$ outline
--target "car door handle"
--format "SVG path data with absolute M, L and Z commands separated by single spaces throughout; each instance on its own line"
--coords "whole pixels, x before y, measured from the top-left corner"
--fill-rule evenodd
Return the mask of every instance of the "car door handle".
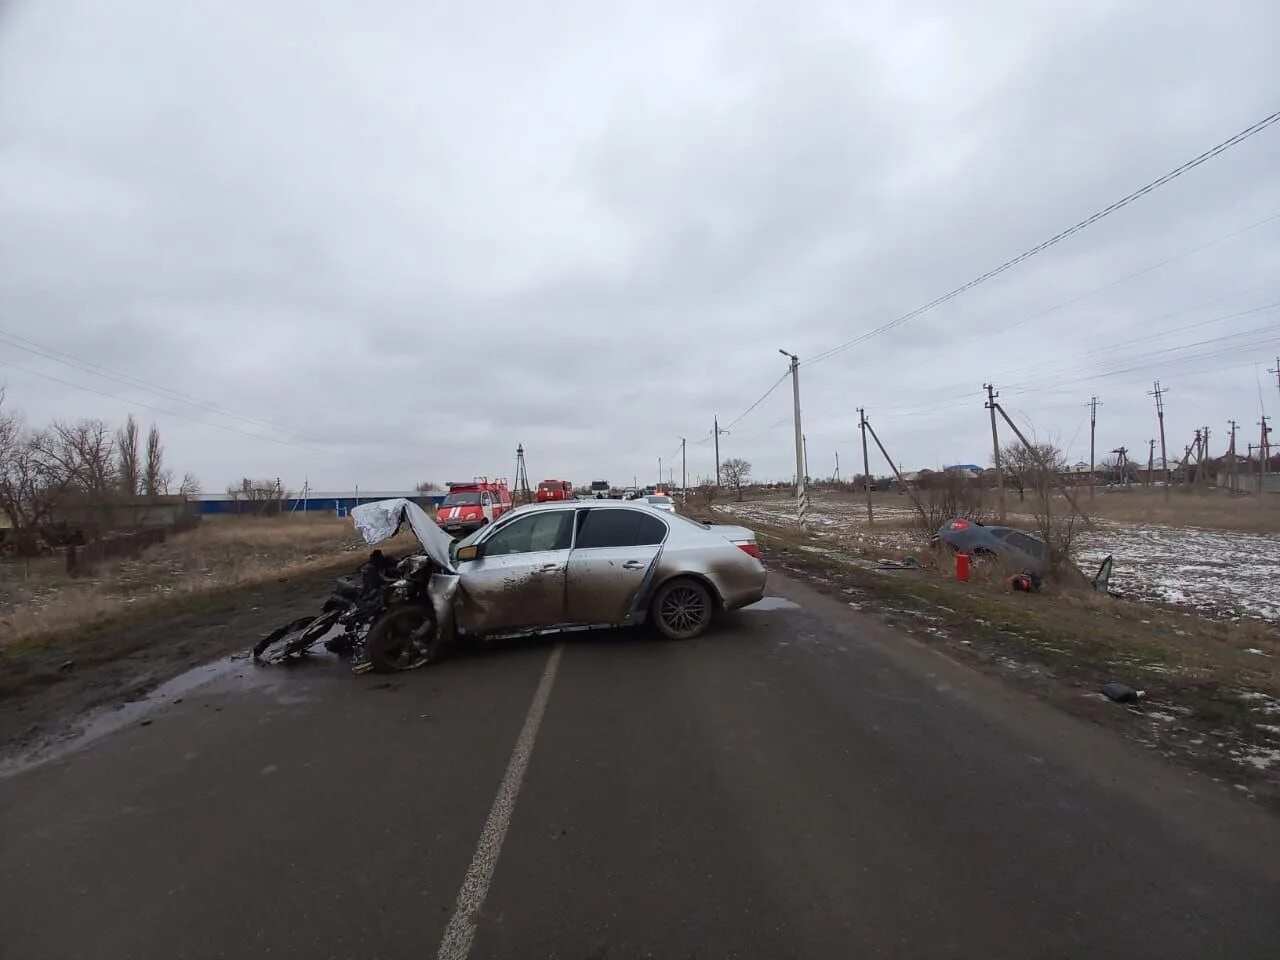
M 640 569 L 646 566 L 646 562 L 639 560 L 630 560 L 623 563 L 623 568 L 631 570 Z
M 543 565 L 539 568 L 540 572 L 554 572 L 560 569 L 560 565 L 556 563 L 548 563 Z

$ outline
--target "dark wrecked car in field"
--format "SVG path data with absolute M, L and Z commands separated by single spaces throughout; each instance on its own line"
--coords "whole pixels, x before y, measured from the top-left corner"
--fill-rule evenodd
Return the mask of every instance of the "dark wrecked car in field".
M 1048 549 L 1042 540 L 1015 528 L 1004 526 L 987 525 L 966 518 L 954 518 L 944 523 L 932 540 L 931 546 L 946 545 L 958 553 L 965 553 L 977 560 L 990 560 L 1000 563 L 1005 569 L 1032 574 L 1039 578 L 1046 574 L 1049 563 Z M 1091 578 L 1072 564 L 1064 565 L 1072 577 L 1078 577 L 1078 584 L 1118 596 L 1109 586 L 1115 561 L 1108 555 L 1101 563 L 1095 575 Z
M 1005 526 L 989 526 L 969 519 L 957 518 L 944 523 L 935 536 L 935 541 L 949 546 L 957 552 L 967 554 L 975 558 L 997 560 L 1008 569 L 1023 570 L 1040 574 L 1044 573 L 1048 562 L 1048 552 L 1044 542 L 1020 530 Z
M 643 506 L 616 501 L 569 501 L 526 505 L 455 543 L 419 506 L 401 498 L 361 505 L 351 511 L 356 527 L 371 545 L 389 539 L 407 522 L 419 540 L 421 551 L 398 561 L 375 552 L 355 576 L 342 579 L 320 617 L 287 625 L 260 641 L 254 656 L 270 660 L 300 652 L 327 636 L 327 647 L 359 655 L 377 670 L 408 670 L 439 659 L 456 639 L 509 637 L 590 628 L 650 624 L 669 639 L 691 639 L 705 632 L 717 612 L 741 608 L 762 598 L 766 579 L 754 534 L 744 527 L 703 524 Z

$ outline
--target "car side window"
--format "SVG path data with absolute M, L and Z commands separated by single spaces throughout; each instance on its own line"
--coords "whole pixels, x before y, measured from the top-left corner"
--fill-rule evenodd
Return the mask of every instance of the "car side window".
M 1036 539 L 1021 533 L 1014 531 L 1006 534 L 1004 539 L 1011 545 L 1032 556 L 1042 558 L 1044 554 L 1044 545 Z
M 636 545 L 649 545 L 661 543 L 666 536 L 667 528 L 663 521 L 654 516 L 640 515 L 635 542 Z
M 580 548 L 631 546 L 661 543 L 667 530 L 661 520 L 636 510 L 602 508 L 584 511 L 585 516 L 580 524 L 575 547 Z
M 484 544 L 485 557 L 568 549 L 570 545 L 572 526 L 572 511 L 551 511 L 533 514 L 517 519 L 498 530 Z
M 481 493 L 481 501 L 482 505 L 490 505 L 491 501 L 489 493 L 486 491 Z

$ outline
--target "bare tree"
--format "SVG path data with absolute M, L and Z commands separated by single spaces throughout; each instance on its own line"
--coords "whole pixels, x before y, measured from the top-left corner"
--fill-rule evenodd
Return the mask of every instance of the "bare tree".
M 752 467 L 750 462 L 741 458 L 732 458 L 722 462 L 720 466 L 721 483 L 734 488 L 738 501 L 742 501 L 742 486 L 750 481 L 750 475 Z
M 21 552 L 34 551 L 38 540 L 38 530 L 45 524 L 72 482 L 72 476 L 57 460 L 49 456 L 48 450 L 55 445 L 50 439 L 29 431 L 19 413 L 3 409 L 4 391 L 0 387 L 0 509 L 10 521 L 12 540 Z
M 1005 480 L 1016 486 L 1020 501 L 1025 501 L 1027 490 L 1049 484 L 1049 477 L 1044 475 L 1042 461 L 1059 474 L 1065 467 L 1065 458 L 1061 450 L 1052 443 L 1034 443 L 1034 452 L 1018 441 L 1013 441 L 1003 447 L 1000 454 Z
M 441 491 L 443 488 L 438 482 L 432 481 L 423 481 L 416 484 L 416 491 L 420 493 L 428 493 Z
M 158 429 L 154 423 L 150 427 L 147 439 L 145 462 L 142 475 L 142 492 L 148 496 L 156 496 L 160 494 L 162 477 L 164 472 L 163 459 L 163 448 Z
M 184 474 L 181 482 L 178 488 L 178 494 L 185 497 L 194 497 L 202 492 L 200 483 L 197 477 L 189 471 Z
M 916 498 L 918 509 L 918 528 L 928 543 L 943 524 L 954 518 L 962 518 L 984 523 L 988 516 L 987 492 L 980 481 L 966 476 L 956 471 L 933 471 L 925 469 L 918 472 L 916 484 Z
M 279 480 L 243 478 L 239 485 L 230 485 L 226 491 L 236 505 L 236 512 L 262 516 L 278 514 L 282 508 L 283 502 L 289 496 L 280 485 Z
M 133 497 L 137 495 L 140 488 L 139 432 L 137 423 L 133 415 L 129 413 L 125 425 L 116 433 L 117 463 L 120 489 L 125 497 Z
M 98 419 L 83 419 L 72 423 L 57 421 L 47 430 L 35 434 L 35 440 L 48 460 L 69 477 L 71 487 L 93 502 L 104 503 L 112 498 L 119 487 L 114 438 L 107 424 Z

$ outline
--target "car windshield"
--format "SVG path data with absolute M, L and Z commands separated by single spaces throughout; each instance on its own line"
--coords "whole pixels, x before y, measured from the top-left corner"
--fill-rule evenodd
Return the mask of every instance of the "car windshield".
M 477 505 L 480 503 L 480 492 L 458 492 L 456 493 L 449 493 L 443 500 L 442 506 L 449 507 L 454 506 Z

